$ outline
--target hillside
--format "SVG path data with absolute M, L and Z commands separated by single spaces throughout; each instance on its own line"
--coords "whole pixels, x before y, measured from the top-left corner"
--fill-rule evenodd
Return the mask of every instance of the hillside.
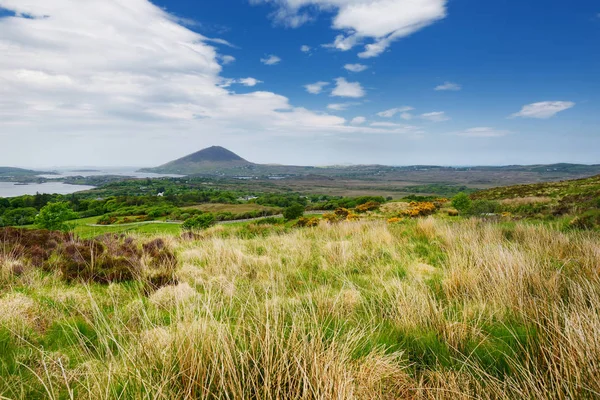
M 180 174 L 188 175 L 206 173 L 222 173 L 222 171 L 241 170 L 255 165 L 229 150 L 219 146 L 212 146 L 157 167 L 144 169 L 141 171 L 148 172 Z
M 11 167 L 0 167 L 0 176 L 3 177 L 13 177 L 17 176 L 30 175 L 45 174 L 48 172 L 43 172 L 26 169 L 17 168 Z
M 40 179 L 38 175 L 47 175 L 54 174 L 51 172 L 47 172 L 25 169 L 10 167 L 0 167 L 0 182 L 31 182 L 36 181 Z
M 548 218 L 562 216 L 568 216 L 575 217 L 569 222 L 573 225 L 584 228 L 600 228 L 600 174 L 589 178 L 556 182 L 501 187 L 480 191 L 472 194 L 471 198 L 480 204 L 484 202 L 499 204 L 501 210 L 508 213 L 525 217 L 541 217 Z

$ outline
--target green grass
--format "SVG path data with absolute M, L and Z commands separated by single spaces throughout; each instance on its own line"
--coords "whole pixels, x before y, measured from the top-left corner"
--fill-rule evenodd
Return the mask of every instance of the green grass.
M 368 399 L 491 398 L 593 398 L 600 387 L 594 378 L 600 358 L 594 337 L 600 328 L 600 287 L 597 254 L 600 238 L 595 232 L 561 231 L 551 224 L 515 222 L 501 223 L 455 218 L 407 219 L 399 224 L 386 224 L 384 218 L 298 229 L 285 225 L 258 225 L 247 222 L 217 226 L 201 232 L 195 241 L 170 238 L 166 241 L 179 259 L 178 283 L 153 291 L 137 281 L 107 285 L 64 281 L 60 275 L 30 267 L 21 275 L 11 275 L 5 265 L 0 270 L 0 394 L 9 398 L 119 398 L 224 398 L 349 398 Z M 151 224 L 135 227 L 101 227 L 96 229 L 128 228 L 135 233 L 172 226 Z M 75 221 L 81 236 L 90 220 Z

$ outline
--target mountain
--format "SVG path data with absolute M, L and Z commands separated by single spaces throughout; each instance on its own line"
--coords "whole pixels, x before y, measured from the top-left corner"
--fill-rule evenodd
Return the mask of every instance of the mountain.
M 217 173 L 221 171 L 244 170 L 256 165 L 246 160 L 229 150 L 219 146 L 212 146 L 157 167 L 153 168 L 147 168 L 140 170 L 143 172 L 149 172 L 187 175 L 209 173 Z

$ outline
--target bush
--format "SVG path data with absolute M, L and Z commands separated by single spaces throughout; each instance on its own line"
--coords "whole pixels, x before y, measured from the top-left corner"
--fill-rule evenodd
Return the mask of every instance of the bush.
M 471 205 L 466 213 L 476 216 L 478 215 L 489 214 L 494 214 L 499 212 L 501 208 L 500 204 L 498 202 L 487 200 L 476 200 L 471 203 Z
M 401 215 L 409 217 L 414 217 L 427 216 L 432 214 L 436 211 L 436 207 L 434 203 L 428 202 L 411 202 L 408 209 L 401 211 Z
M 190 230 L 199 230 L 206 229 L 215 224 L 215 216 L 209 213 L 205 213 L 188 219 L 182 225 L 183 229 Z
M 358 206 L 355 208 L 356 212 L 360 213 L 364 213 L 368 211 L 374 211 L 378 210 L 381 204 L 381 203 L 373 201 L 368 202 Z
M 284 218 L 288 221 L 296 219 L 302 217 L 304 213 L 305 209 L 301 204 L 295 203 L 297 204 L 293 204 L 285 209 L 283 213 Z
M 75 219 L 79 216 L 72 210 L 67 202 L 57 202 L 55 203 L 49 203 L 41 209 L 35 220 L 37 225 L 44 229 L 65 231 L 69 230 L 69 226 L 65 222 L 69 220 Z
M 461 213 L 468 213 L 470 208 L 471 208 L 472 202 L 468 195 L 462 192 L 458 194 L 452 199 L 452 206 Z
M 320 221 L 319 218 L 313 217 L 310 218 L 300 217 L 296 224 L 297 227 L 314 227 L 318 226 Z

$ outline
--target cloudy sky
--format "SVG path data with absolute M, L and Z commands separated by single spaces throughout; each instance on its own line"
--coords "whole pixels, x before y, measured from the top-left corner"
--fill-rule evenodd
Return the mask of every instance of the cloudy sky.
M 467 0 L 83 0 L 0 0 L 0 165 L 42 167 L 66 165 L 129 166 L 154 166 L 211 145 L 223 145 L 253 162 L 316 165 L 354 163 L 463 165 L 568 162 L 600 163 L 600 4 L 595 0 L 519 0 L 497 1 Z

